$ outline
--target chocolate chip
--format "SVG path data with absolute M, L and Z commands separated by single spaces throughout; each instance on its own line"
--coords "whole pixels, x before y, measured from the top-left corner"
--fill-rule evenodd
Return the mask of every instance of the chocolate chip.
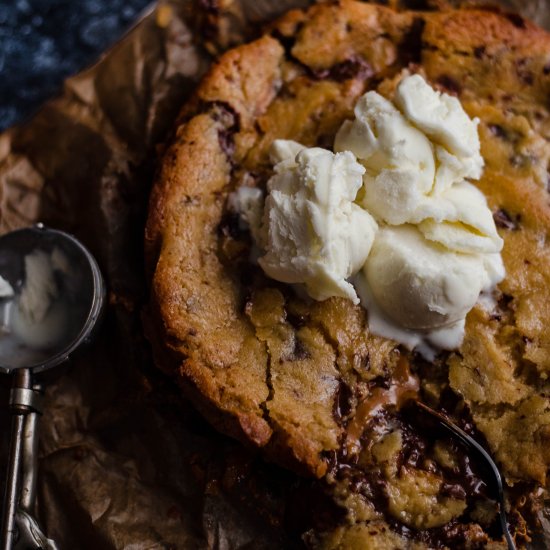
M 547 63 L 543 68 L 543 74 L 546 75 L 550 74 L 550 63 Z
M 377 376 L 377 377 L 370 381 L 369 384 L 369 390 L 371 391 L 376 388 L 390 389 L 391 385 L 391 381 L 389 377 L 379 376 Z
M 331 149 L 333 145 L 334 139 L 334 135 L 332 134 L 323 134 L 319 136 L 318 137 L 316 141 L 316 146 L 319 147 L 326 149 Z
M 427 444 L 416 432 L 407 425 L 401 428 L 402 438 L 402 448 L 400 452 L 400 464 L 416 468 L 419 468 L 424 461 L 426 457 Z
M 526 28 L 526 22 L 524 18 L 520 15 L 516 13 L 506 13 L 505 16 L 515 27 L 520 28 Z
M 306 66 L 305 67 L 308 73 L 316 80 L 323 80 L 328 79 L 338 81 L 348 80 L 354 78 L 366 79 L 370 77 L 374 74 L 372 68 L 368 62 L 362 58 L 355 56 L 353 56 L 328 68 L 316 70 Z
M 240 238 L 244 232 L 241 228 L 240 222 L 240 218 L 238 214 L 233 212 L 229 212 L 225 214 L 218 227 L 218 231 L 221 236 L 232 237 L 230 238 L 236 239 Z
M 286 310 L 286 319 L 288 323 L 292 325 L 296 330 L 306 325 L 309 319 L 308 315 L 297 314 L 289 312 L 290 311 Z
M 436 8 L 430 0 L 401 0 L 401 4 L 403 8 L 412 10 L 423 11 L 434 11 Z
M 291 352 L 287 353 L 283 356 L 281 358 L 282 361 L 287 361 L 291 362 L 309 359 L 311 358 L 311 354 L 301 339 L 296 335 L 295 335 L 293 348 Z
M 366 79 L 372 76 L 375 73 L 369 63 L 362 58 L 354 57 L 332 66 L 329 73 L 329 78 L 337 81 L 341 81 L 355 78 Z
M 521 133 L 513 129 L 505 127 L 497 123 L 491 123 L 493 124 L 488 124 L 488 128 L 493 135 L 505 141 L 515 144 L 519 142 L 523 137 Z
M 502 310 L 509 308 L 513 300 L 513 296 L 503 293 L 502 294 L 498 301 L 498 305 Z
M 358 352 L 353 353 L 352 360 L 353 369 L 358 372 L 365 372 L 369 370 L 370 366 L 370 356 L 368 351 Z
M 212 119 L 220 123 L 221 127 L 218 131 L 218 138 L 219 144 L 223 152 L 230 158 L 233 156 L 235 147 L 234 140 L 234 134 L 240 131 L 240 115 L 229 103 L 222 101 L 214 101 L 209 103 L 201 110 L 210 112 Z
M 493 218 L 497 227 L 509 230 L 513 230 L 517 229 L 517 224 L 521 216 L 518 215 L 514 217 L 505 210 L 501 208 L 493 213 Z
M 485 496 L 487 491 L 487 484 L 482 480 L 480 476 L 475 470 L 472 464 L 469 456 L 465 454 L 463 449 L 456 445 L 454 449 L 455 453 L 458 457 L 459 467 L 459 471 L 456 478 L 469 496 Z
M 288 36 L 283 34 L 278 30 L 272 32 L 271 36 L 279 42 L 283 48 L 285 52 L 286 56 L 294 60 L 291 52 L 293 48 L 296 41 L 296 37 L 304 23 L 300 23 L 295 30 L 294 34 Z
M 298 360 L 305 360 L 311 358 L 311 354 L 303 342 L 300 338 L 296 337 L 295 342 L 293 353 L 294 357 Z
M 442 75 L 435 81 L 447 91 L 452 93 L 455 95 L 459 95 L 462 89 L 461 85 L 452 77 L 448 75 Z
M 532 85 L 534 81 L 534 76 L 532 72 L 525 68 L 527 64 L 528 66 L 529 58 L 521 58 L 516 61 L 516 69 L 518 76 L 522 81 L 528 85 Z
M 218 141 L 222 151 L 226 154 L 229 159 L 234 155 L 235 146 L 233 137 L 233 133 L 226 130 L 218 130 Z
M 477 59 L 481 59 L 484 55 L 486 50 L 486 47 L 484 46 L 479 46 L 474 48 L 474 55 Z
M 411 26 L 404 36 L 403 40 L 399 46 L 399 56 L 403 61 L 404 65 L 408 65 L 410 63 L 419 63 L 421 60 L 422 50 L 423 46 L 422 37 L 425 25 L 424 19 L 420 18 L 415 18 Z
M 489 124 L 488 127 L 492 134 L 497 137 L 504 139 L 506 139 L 508 134 L 504 127 L 498 124 Z
M 463 487 L 458 483 L 450 483 L 444 482 L 441 486 L 441 494 L 444 495 L 449 496 L 456 499 L 465 499 L 467 495 Z
M 333 408 L 333 415 L 337 423 L 341 423 L 341 421 L 347 417 L 350 413 L 352 408 L 351 401 L 353 397 L 353 393 L 349 386 L 344 382 L 340 381 L 335 397 Z

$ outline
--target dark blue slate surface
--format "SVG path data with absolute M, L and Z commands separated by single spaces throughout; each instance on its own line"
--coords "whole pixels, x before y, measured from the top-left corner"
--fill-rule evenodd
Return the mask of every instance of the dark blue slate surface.
M 4 129 L 29 116 L 39 107 L 42 102 L 59 91 L 64 78 L 79 71 L 95 60 L 101 52 L 119 38 L 151 0 L 0 0 L 0 129 Z

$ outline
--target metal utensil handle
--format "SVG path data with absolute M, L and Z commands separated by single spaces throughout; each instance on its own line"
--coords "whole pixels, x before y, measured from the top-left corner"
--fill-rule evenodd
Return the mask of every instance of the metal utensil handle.
M 498 506 L 499 519 L 502 532 L 509 550 L 516 550 L 516 546 L 508 527 L 505 506 L 505 498 L 502 477 L 498 468 L 489 453 L 472 437 L 459 427 L 452 422 L 444 415 L 432 409 L 420 401 L 416 401 L 415 404 L 433 417 L 439 420 L 441 426 L 451 433 L 467 447 L 474 450 L 485 462 L 492 474 L 494 483 L 492 488 L 495 494 Z
M 32 391 L 31 371 L 28 369 L 20 369 L 14 372 L 14 378 L 10 403 L 13 416 L 8 469 L 4 502 L 4 509 L 2 525 L 2 550 L 11 550 L 14 542 L 15 528 L 15 516 L 19 502 L 20 473 L 22 459 L 23 441 L 23 434 L 25 418 L 30 408 L 24 405 L 19 404 L 13 397 L 13 392 L 19 390 L 28 390 Z
M 36 489 L 38 466 L 38 425 L 41 413 L 36 407 L 27 414 L 24 422 L 23 435 L 22 467 L 20 485 L 20 497 L 19 508 L 31 515 L 34 513 L 34 509 L 36 497 Z M 43 394 L 43 387 L 37 384 L 33 384 L 33 390 L 40 399 Z

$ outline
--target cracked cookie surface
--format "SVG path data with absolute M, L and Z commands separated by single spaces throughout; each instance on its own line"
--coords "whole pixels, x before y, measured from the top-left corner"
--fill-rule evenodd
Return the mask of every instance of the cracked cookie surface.
M 268 457 L 301 473 L 321 478 L 332 498 L 347 511 L 347 524 L 309 535 L 311 545 L 332 548 L 486 547 L 500 544 L 482 474 L 455 443 L 434 433 L 420 417 L 389 402 L 374 406 L 375 397 L 407 379 L 398 369 L 408 368 L 419 382 L 419 395 L 426 403 L 445 412 L 484 443 L 496 458 L 510 486 L 511 517 L 518 543 L 527 540 L 550 463 L 550 331 L 550 196 L 548 186 L 549 144 L 550 36 L 524 20 L 488 11 L 398 12 L 382 7 L 347 0 L 289 13 L 270 27 L 262 38 L 227 52 L 212 69 L 180 115 L 153 189 L 146 232 L 146 253 L 153 276 L 151 304 L 145 322 L 159 366 L 177 378 L 185 392 L 209 420 L 226 433 L 264 450 Z M 499 287 L 498 307 L 490 314 L 477 305 L 468 315 L 464 342 L 458 351 L 440 356 L 434 365 L 401 350 L 395 342 L 369 334 L 366 311 L 339 297 L 320 302 L 304 300 L 287 287 L 267 278 L 249 259 L 251 240 L 227 205 L 227 195 L 240 185 L 263 187 L 272 172 L 267 152 L 274 139 L 282 138 L 331 148 L 335 133 L 361 95 L 370 88 L 390 97 L 396 78 L 405 69 L 422 73 L 432 85 L 458 96 L 469 115 L 480 117 L 481 149 L 487 165 L 478 186 L 487 197 L 504 243 L 503 258 L 508 276 Z

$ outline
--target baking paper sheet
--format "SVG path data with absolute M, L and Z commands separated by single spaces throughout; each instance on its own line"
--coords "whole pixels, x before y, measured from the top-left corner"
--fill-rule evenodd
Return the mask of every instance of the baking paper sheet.
M 165 139 L 176 113 L 218 53 L 253 36 L 261 24 L 293 6 L 307 5 L 307 1 L 222 0 L 218 2 L 174 0 L 159 3 L 127 36 L 90 69 L 66 81 L 63 96 L 48 103 L 31 121 L 0 135 L 0 232 L 5 232 L 40 221 L 77 235 L 95 255 L 109 284 L 109 304 L 104 324 L 95 343 L 72 358 L 69 364 L 47 375 L 48 392 L 41 430 L 37 513 L 44 530 L 64 549 L 164 549 L 235 548 L 274 549 L 299 547 L 299 537 L 288 530 L 288 518 L 295 487 L 301 483 L 296 476 L 270 464 L 214 431 L 182 398 L 176 388 L 153 367 L 147 342 L 143 339 L 140 315 L 147 293 L 143 267 L 142 242 L 147 200 L 159 145 Z M 8 439 L 8 376 L 0 377 L 0 439 L 0 471 L 5 471 Z M 550 27 L 545 0 L 514 2 L 505 2 Z

